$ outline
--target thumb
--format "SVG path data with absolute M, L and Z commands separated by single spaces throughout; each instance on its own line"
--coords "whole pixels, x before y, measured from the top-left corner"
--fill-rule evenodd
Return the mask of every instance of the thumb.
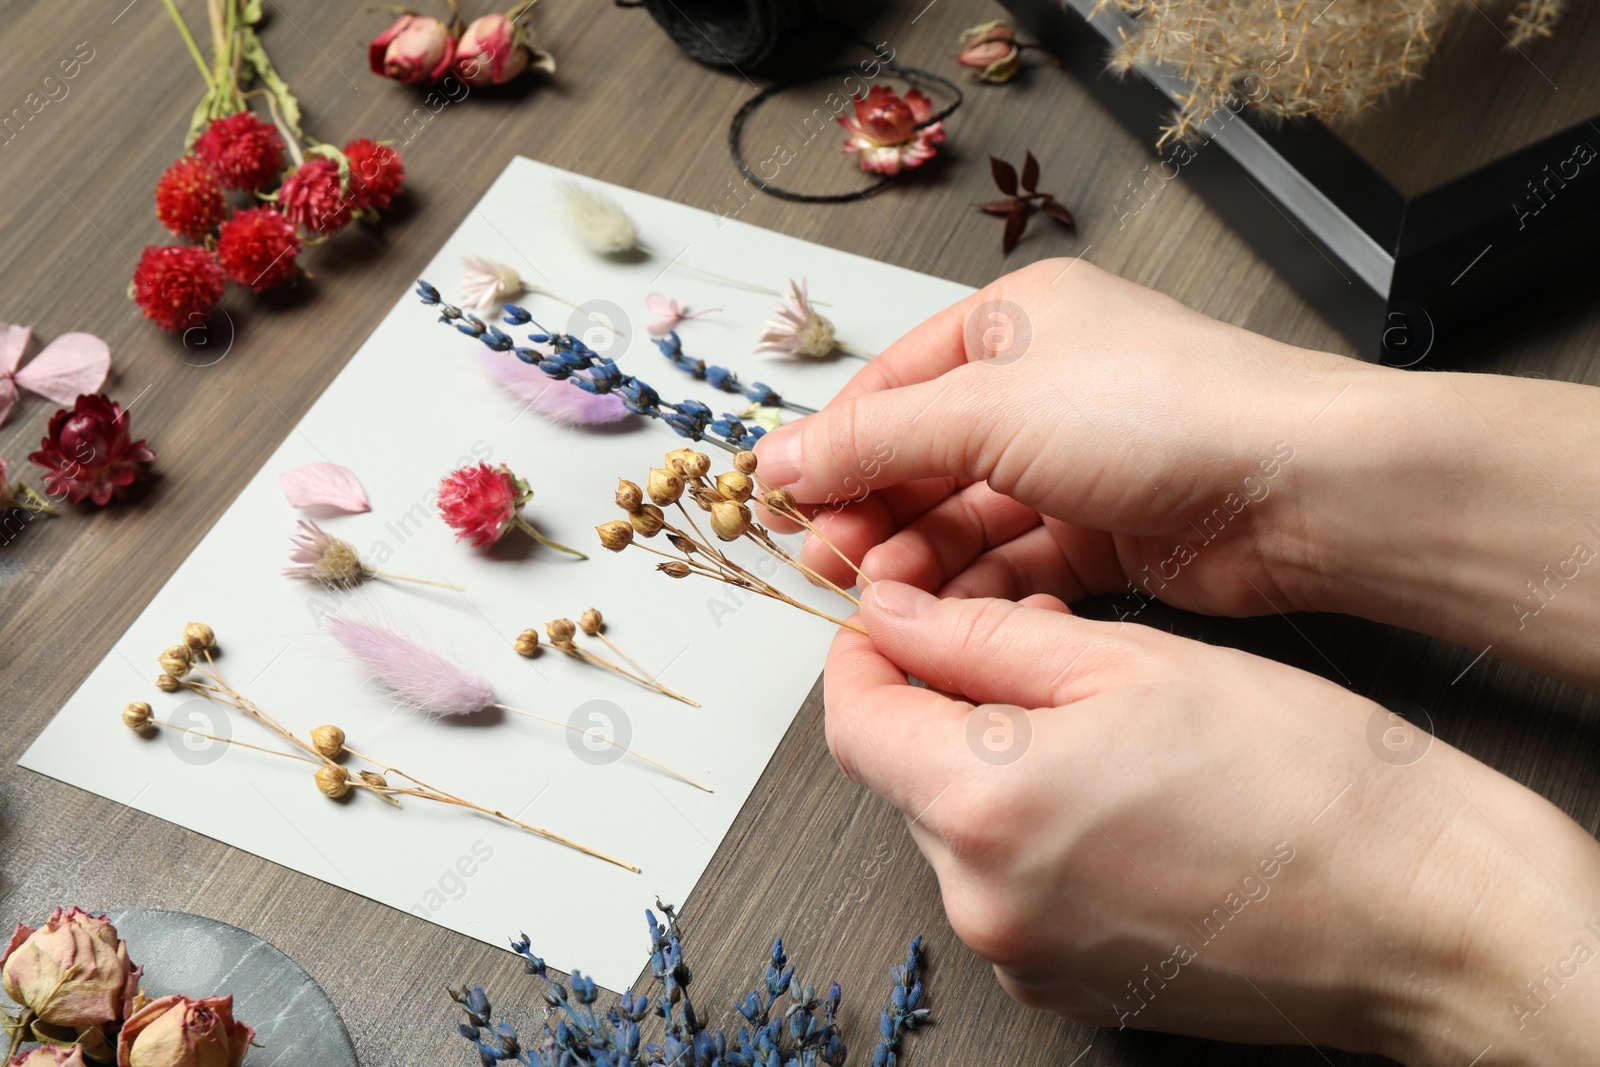
M 905 672 L 934 687 L 979 703 L 1005 703 L 1036 709 L 1071 703 L 1135 678 L 1140 660 L 1147 660 L 1141 628 L 1085 619 L 1047 607 L 1026 606 L 999 599 L 942 599 L 908 584 L 875 580 L 862 592 L 860 616 L 880 653 Z

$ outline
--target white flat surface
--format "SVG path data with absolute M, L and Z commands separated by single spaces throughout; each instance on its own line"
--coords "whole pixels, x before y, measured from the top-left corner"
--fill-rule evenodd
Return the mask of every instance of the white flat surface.
M 479 370 L 479 342 L 448 330 L 408 291 L 153 601 L 24 755 L 20 764 L 495 945 L 523 930 L 553 967 L 579 968 L 613 991 L 630 984 L 646 959 L 642 911 L 655 899 L 685 901 L 819 673 L 834 627 L 766 599 L 744 602 L 719 583 L 655 575 L 647 553 L 600 551 L 592 526 L 620 515 L 611 500 L 619 475 L 638 481 L 681 441 L 661 425 L 634 420 L 625 431 L 562 429 L 521 408 Z M 686 351 L 819 407 L 862 365 L 854 359 L 805 366 L 750 352 L 776 301 L 649 260 L 619 263 L 586 253 L 569 237 L 556 204 L 564 172 L 520 157 L 512 162 L 422 274 L 451 299 L 467 251 L 505 262 L 569 298 L 610 300 L 632 319 L 625 345 L 610 354 L 670 400 L 697 396 L 722 412 L 745 404 L 671 369 L 646 336 L 645 295 L 654 291 L 721 312 L 683 327 Z M 672 257 L 776 288 L 804 276 L 845 339 L 874 352 L 969 291 L 965 287 L 745 225 L 669 201 L 605 186 L 638 220 L 645 241 Z M 352 746 L 447 789 L 641 866 L 633 874 L 471 812 L 412 799 L 398 812 L 367 794 L 336 804 L 317 792 L 308 766 L 165 731 L 143 740 L 118 723 L 125 702 L 147 700 L 160 718 L 274 747 L 282 743 L 259 725 L 191 694 L 156 691 L 157 657 L 191 619 L 216 629 L 226 679 L 303 738 L 324 721 L 342 726 Z M 709 795 L 628 758 L 604 765 L 577 757 L 564 730 L 518 717 L 475 723 L 434 721 L 394 706 L 321 630 L 326 613 L 340 609 L 389 623 L 486 675 L 502 701 L 563 720 L 596 699 L 604 719 L 625 724 L 633 747 L 714 787 Z M 382 569 L 462 584 L 466 594 L 380 581 L 341 595 L 281 576 L 296 518 L 277 486 L 280 472 L 322 459 L 348 465 L 363 480 L 373 511 L 318 520 Z M 536 488 L 526 514 L 553 538 L 591 553 L 587 563 L 539 548 L 518 532 L 489 554 L 459 543 L 426 501 L 445 472 L 476 458 L 509 465 Z M 610 636 L 665 683 L 705 705 L 694 709 L 547 650 L 531 662 L 512 652 L 515 633 L 593 605 L 605 612 Z M 568 309 L 536 295 L 522 300 L 551 329 L 570 329 Z M 785 572 L 778 581 L 821 607 L 836 601 Z

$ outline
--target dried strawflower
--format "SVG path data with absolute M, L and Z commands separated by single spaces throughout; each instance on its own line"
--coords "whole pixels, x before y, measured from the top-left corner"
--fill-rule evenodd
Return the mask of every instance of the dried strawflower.
M 121 714 L 121 719 L 124 725 L 136 732 L 142 732 L 150 726 L 152 717 L 152 709 L 148 703 L 140 702 L 130 702 L 124 708 Z
M 59 410 L 51 418 L 38 450 L 29 455 L 29 461 L 45 470 L 44 482 L 46 493 L 77 503 L 87 500 L 102 506 L 125 495 L 128 486 L 149 478 L 148 465 L 157 458 L 142 439 L 133 441 L 129 427 L 131 423 L 121 405 L 100 394 L 77 396 L 72 408 Z
M 1005 199 L 975 205 L 976 210 L 1006 218 L 1001 246 L 1004 254 L 1009 255 L 1025 232 L 1029 219 L 1035 211 L 1043 211 L 1070 229 L 1075 225 L 1071 213 L 1050 194 L 1035 191 L 1040 175 L 1040 167 L 1032 152 L 1027 151 L 1020 178 L 1017 170 L 1006 161 L 990 156 L 991 174 L 998 188 L 1006 195 Z
M 330 760 L 338 760 L 343 756 L 346 734 L 341 728 L 333 725 L 323 725 L 312 729 L 311 736 L 312 746 L 318 754 Z
M 861 170 L 892 176 L 924 164 L 936 156 L 936 145 L 945 140 L 942 121 L 929 121 L 933 116 L 932 102 L 919 90 L 913 88 L 902 97 L 888 86 L 877 85 L 855 100 L 853 114 L 836 120 L 848 131 L 843 152 L 857 155 Z
M 528 483 L 517 477 L 505 466 L 490 467 L 481 462 L 475 466 L 463 467 L 447 475 L 441 483 L 438 504 L 440 512 L 446 523 L 458 532 L 457 540 L 469 540 L 474 547 L 488 547 L 494 545 L 513 528 L 519 529 L 548 547 L 585 559 L 585 554 L 551 540 L 524 519 L 519 511 L 534 495 Z
M 313 520 L 298 520 L 299 533 L 290 538 L 294 548 L 290 556 L 290 566 L 282 571 L 285 576 L 306 579 L 334 587 L 351 587 L 371 578 L 384 578 L 462 591 L 461 587 L 443 582 L 412 577 L 379 570 L 370 566 L 360 559 L 358 551 L 353 544 L 326 532 Z
M 580 305 L 544 287 L 527 281 L 511 266 L 470 253 L 463 256 L 463 270 L 459 282 L 463 307 L 486 311 L 502 306 L 526 293 L 538 293 L 576 310 L 583 310 Z M 586 316 L 598 325 L 619 334 L 625 333 L 603 315 L 585 310 Z
M 815 304 L 809 299 L 806 280 L 791 281 L 791 293 L 782 300 L 777 310 L 778 319 L 768 320 L 756 348 L 756 352 L 769 351 L 809 359 L 825 359 L 839 352 L 865 359 L 872 358 L 871 354 L 859 351 L 839 340 L 832 322 L 816 310 Z

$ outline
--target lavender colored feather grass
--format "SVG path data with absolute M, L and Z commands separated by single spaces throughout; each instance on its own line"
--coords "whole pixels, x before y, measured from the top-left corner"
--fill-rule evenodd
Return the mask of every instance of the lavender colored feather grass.
M 570 382 L 552 379 L 537 367 L 497 352 L 481 351 L 475 355 L 485 373 L 513 396 L 525 402 L 535 411 L 560 424 L 578 426 L 611 424 L 627 418 L 630 414 L 621 399 L 613 394 L 592 394 Z
M 427 713 L 442 716 L 471 715 L 497 702 L 489 681 L 473 671 L 435 652 L 372 623 L 334 616 L 327 623 L 330 634 L 357 660 L 371 676 L 408 706 Z

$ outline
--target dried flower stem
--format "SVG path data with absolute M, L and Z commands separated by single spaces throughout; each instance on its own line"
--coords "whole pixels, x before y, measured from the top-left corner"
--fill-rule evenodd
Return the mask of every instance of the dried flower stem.
M 162 720 L 152 718 L 148 720 L 150 724 L 214 741 L 249 749 L 271 755 L 321 767 L 322 762 L 279 750 L 219 736 L 189 727 L 184 727 Z
M 699 572 L 766 597 L 778 600 L 839 625 L 864 633 L 865 629 L 855 624 L 837 618 L 797 600 L 758 576 L 753 574 L 710 545 L 703 537 L 699 540 L 688 537 L 681 531 L 664 524 L 663 529 L 670 533 L 675 533 L 694 543 L 698 554 L 704 555 L 724 570 L 719 574 L 708 569 L 695 566 L 695 561 L 690 555 L 675 556 L 652 549 L 656 553 L 678 562 L 687 562 Z M 800 565 L 792 559 L 779 556 L 780 560 L 800 569 Z M 838 592 L 859 606 L 853 597 L 833 587 Z M 809 572 L 807 567 L 802 573 Z
M 491 706 L 552 725 L 557 725 L 586 737 L 590 737 L 603 742 L 656 767 L 687 783 L 708 793 L 715 792 L 711 788 L 695 780 L 667 765 L 640 753 L 592 729 L 584 730 L 570 723 L 499 703 Z
M 758 292 L 781 297 L 786 294 L 779 290 L 751 283 L 745 280 L 728 276 L 691 264 L 682 262 L 675 257 L 667 255 L 659 250 L 642 242 L 635 242 L 635 248 L 645 255 L 668 262 L 668 267 L 680 267 L 746 291 Z M 821 300 L 813 302 L 823 306 L 832 306 Z
M 558 543 L 544 535 L 518 513 L 514 515 L 512 520 L 515 525 L 533 538 L 537 542 L 550 548 L 564 552 L 585 560 L 589 558 L 585 553 Z
M 379 570 L 363 564 L 362 569 L 365 574 L 369 576 L 402 581 L 441 588 L 464 593 L 465 588 L 447 582 L 417 578 Z
M 821 531 L 812 521 L 794 508 L 786 506 L 776 506 L 774 502 L 763 500 L 763 504 L 776 514 L 794 521 L 816 537 L 823 544 L 854 571 L 863 586 L 871 582 L 864 572 L 829 539 Z
M 694 707 L 702 707 L 699 703 L 666 687 L 657 681 L 633 673 L 587 650 L 577 647 L 572 641 L 563 643 L 553 643 L 558 650 L 572 657 L 612 671 Z

